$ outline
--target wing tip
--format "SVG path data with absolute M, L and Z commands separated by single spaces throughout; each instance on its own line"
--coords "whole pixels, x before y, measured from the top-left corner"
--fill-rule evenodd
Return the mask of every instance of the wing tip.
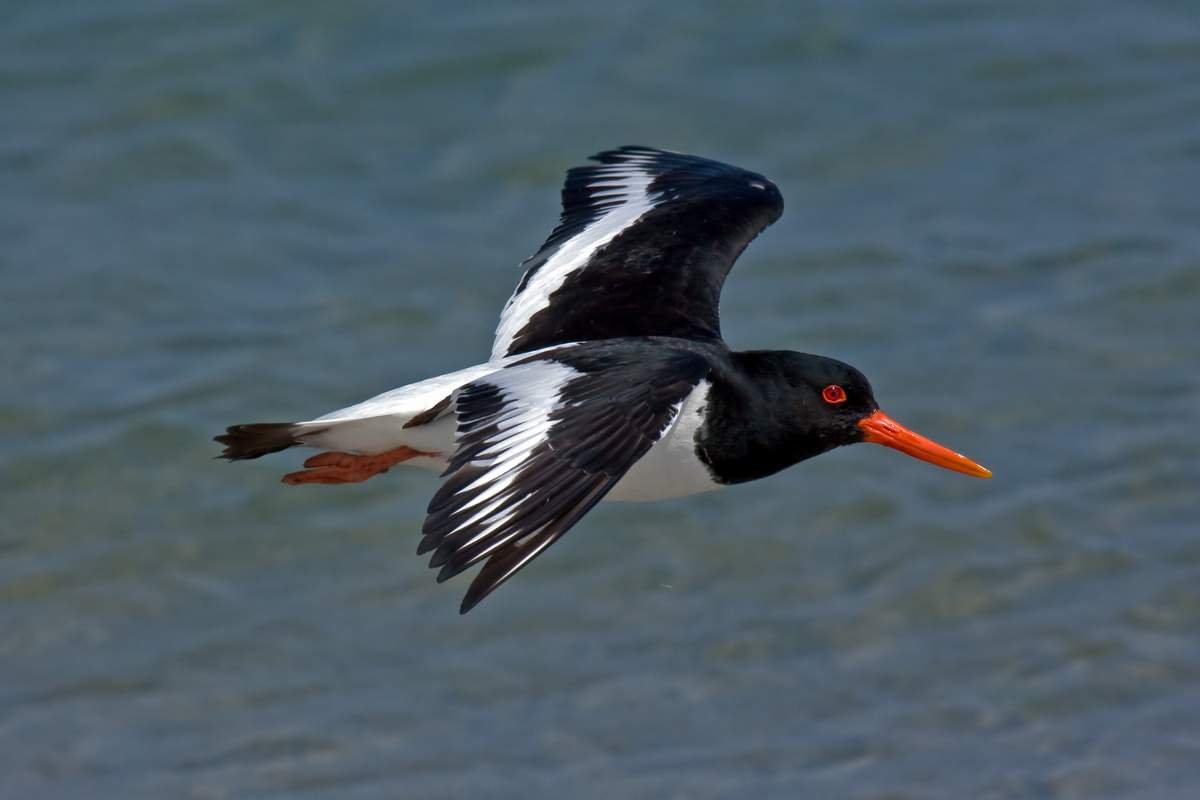
M 466 614 L 478 605 L 481 600 L 486 596 L 486 593 L 473 598 L 471 591 L 468 591 L 460 604 L 459 611 L 460 616 Z
M 464 615 L 475 607 L 525 565 L 531 559 L 525 559 L 514 568 L 498 570 L 497 565 L 501 563 L 496 555 L 492 557 L 475 577 L 466 592 L 460 605 L 459 614 Z
M 681 155 L 681 152 L 641 145 L 623 145 L 618 147 L 603 150 L 589 156 L 589 160 L 601 163 L 618 163 L 628 157 L 640 155 L 647 156 L 674 155 Z

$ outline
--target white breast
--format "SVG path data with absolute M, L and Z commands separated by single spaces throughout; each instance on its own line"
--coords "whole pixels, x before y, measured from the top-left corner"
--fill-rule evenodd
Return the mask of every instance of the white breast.
M 681 403 L 679 411 L 671 425 L 645 456 L 638 460 L 605 498 L 605 500 L 636 501 L 647 501 L 677 497 L 713 490 L 723 486 L 714 481 L 710 470 L 696 456 L 695 435 L 702 422 L 710 384 L 703 380 Z

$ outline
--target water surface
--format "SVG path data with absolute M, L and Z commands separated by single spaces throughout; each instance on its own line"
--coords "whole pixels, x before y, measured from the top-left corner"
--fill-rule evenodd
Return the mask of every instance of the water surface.
M 599 4 L 292 3 L 10 2 L 0 32 L 0 303 L 0 796 L 17 798 L 490 797 L 1188 798 L 1200 795 L 1200 434 L 1200 16 L 1192 2 L 894 2 Z M 485 357 L 498 310 L 555 218 L 561 172 L 594 151 L 631 142 L 696 152 L 765 172 L 785 193 L 787 214 L 745 253 L 723 298 L 724 331 L 733 346 L 794 348 L 837 356 L 864 369 L 890 414 L 989 465 L 996 479 L 974 482 L 872 447 L 846 448 L 757 484 L 668 503 L 603 507 L 470 616 L 456 614 L 465 579 L 440 586 L 413 552 L 433 477 L 401 471 L 356 487 L 290 489 L 277 481 L 301 459 L 291 454 L 233 466 L 213 460 L 212 435 L 234 421 L 304 418 Z

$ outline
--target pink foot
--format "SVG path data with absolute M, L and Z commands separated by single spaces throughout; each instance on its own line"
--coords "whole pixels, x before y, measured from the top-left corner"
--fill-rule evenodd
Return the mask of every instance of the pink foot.
M 376 475 L 387 472 L 390 467 L 416 457 L 437 455 L 402 446 L 379 454 L 361 455 L 339 452 L 324 452 L 308 458 L 304 463 L 304 470 L 283 475 L 282 482 L 291 485 L 314 483 L 319 484 L 336 484 L 362 482 Z

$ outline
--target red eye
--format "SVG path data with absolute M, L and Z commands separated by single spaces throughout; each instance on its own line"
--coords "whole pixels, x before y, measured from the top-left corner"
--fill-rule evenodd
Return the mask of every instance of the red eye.
M 822 396 L 825 401 L 830 404 L 839 404 L 845 402 L 847 398 L 845 391 L 840 385 L 832 384 L 825 387 L 822 392 Z

